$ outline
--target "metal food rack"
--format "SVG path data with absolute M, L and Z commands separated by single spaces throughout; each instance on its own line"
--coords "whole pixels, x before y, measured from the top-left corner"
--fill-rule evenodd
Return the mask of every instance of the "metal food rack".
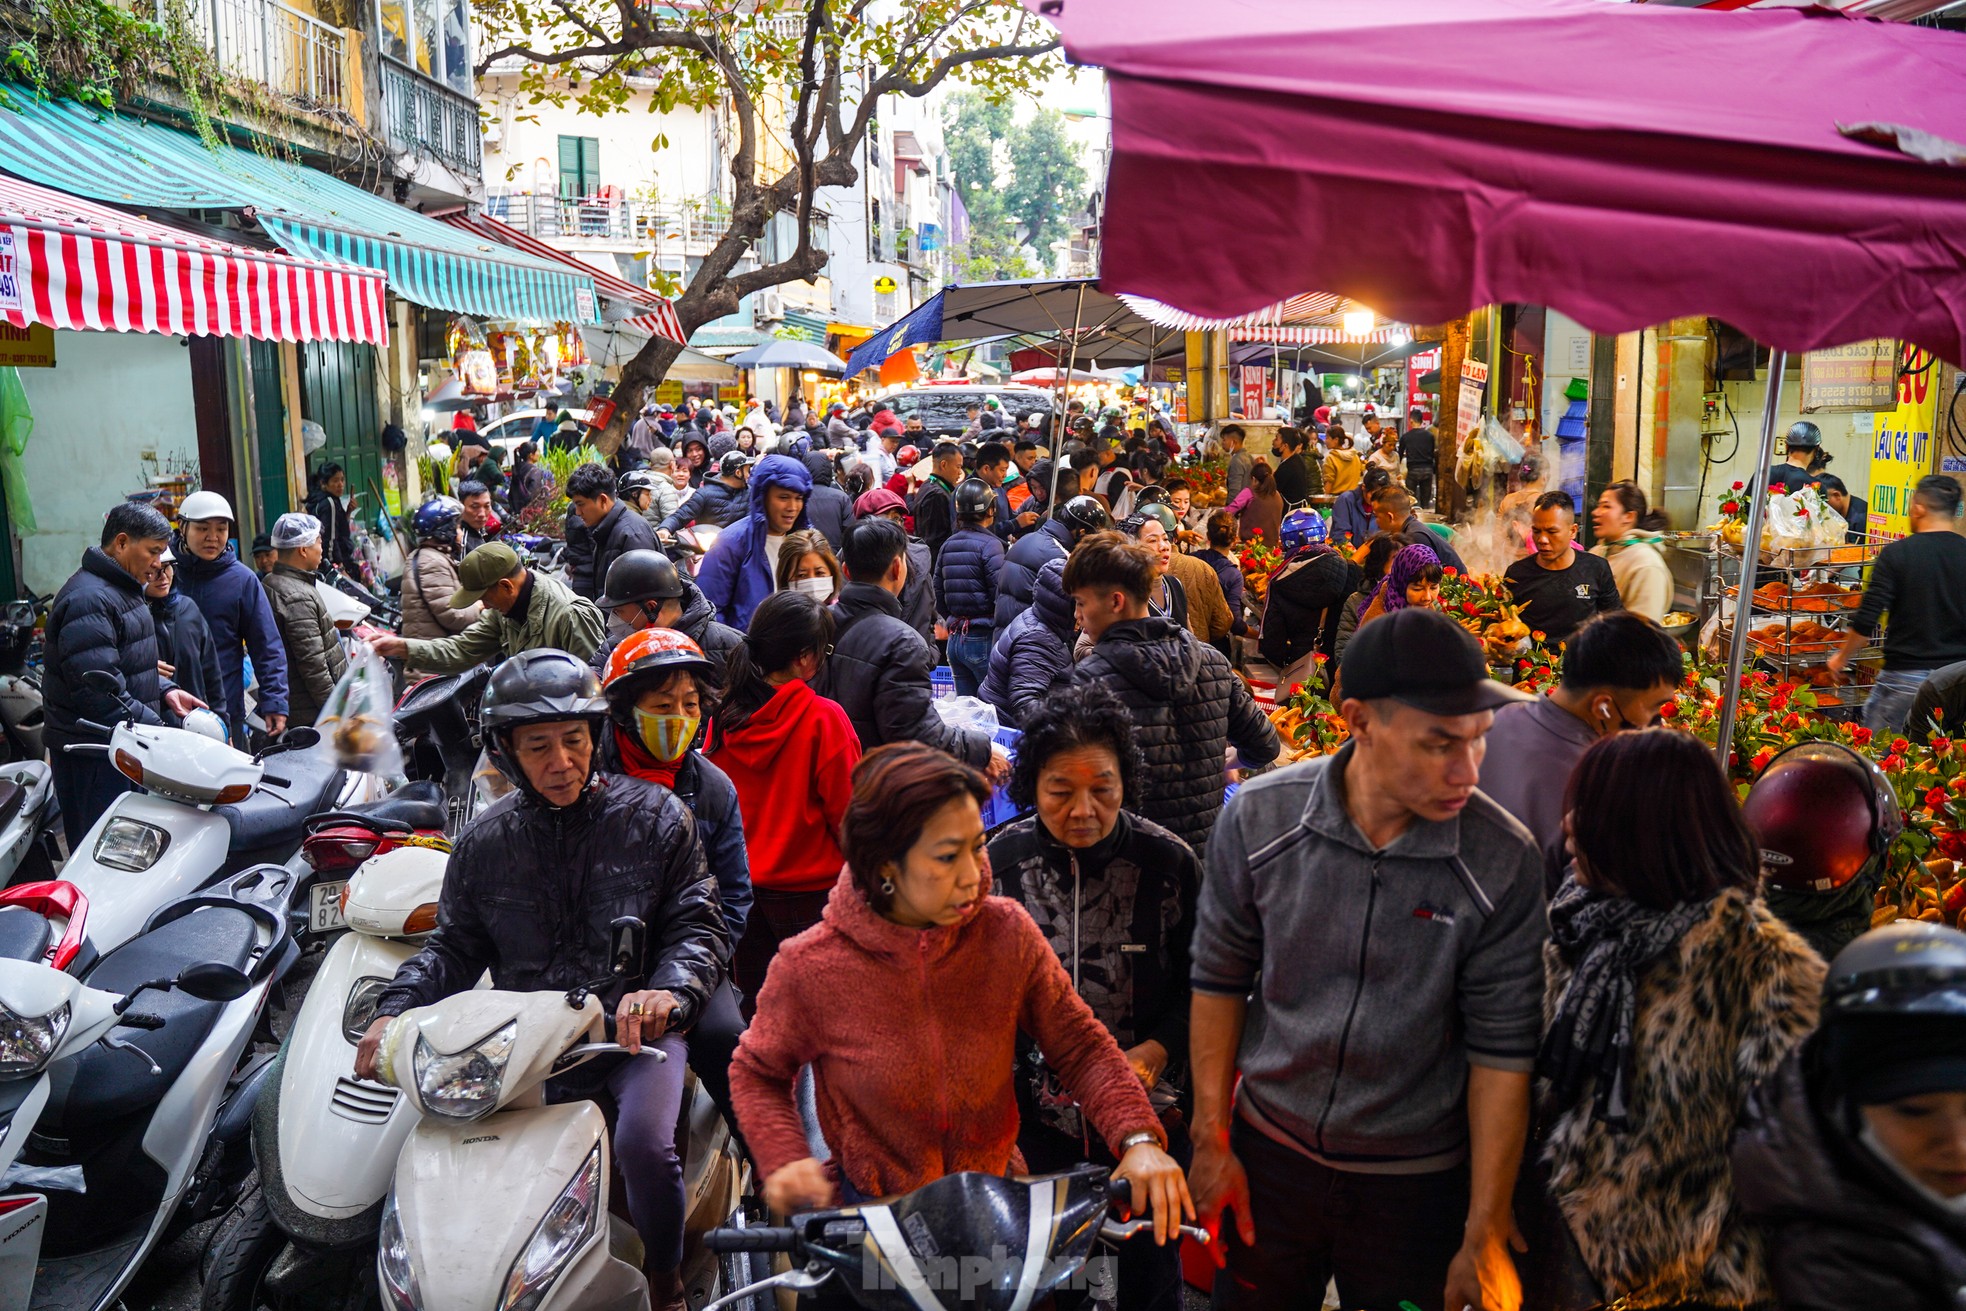
M 1868 535 L 1860 541 L 1822 547 L 1767 549 L 1761 551 L 1748 608 L 1750 668 L 1764 670 L 1783 680 L 1809 686 L 1823 709 L 1860 707 L 1868 695 L 1883 653 L 1875 640 L 1856 652 L 1847 671 L 1853 682 L 1834 685 L 1826 667 L 1830 656 L 1839 649 L 1860 603 L 1870 567 L 1887 539 Z M 1678 550 L 1705 556 L 1698 598 L 1702 646 L 1723 653 L 1730 637 L 1742 562 L 1740 549 L 1707 532 L 1704 550 L 1681 538 Z

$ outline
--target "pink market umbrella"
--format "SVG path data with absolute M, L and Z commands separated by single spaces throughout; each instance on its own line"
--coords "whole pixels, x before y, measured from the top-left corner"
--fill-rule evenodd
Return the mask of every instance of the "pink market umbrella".
M 1966 147 L 1946 137 L 1966 121 L 1966 36 L 1797 8 L 1724 12 L 1581 0 L 1026 0 L 1060 27 L 1071 58 L 1107 69 L 1114 122 L 1102 239 L 1102 291 L 1145 295 L 1192 313 L 1227 318 L 1309 289 L 1346 294 L 1404 322 L 1441 322 L 1484 304 L 1516 301 L 1555 306 L 1598 333 L 1626 332 L 1687 314 L 1721 318 L 1773 347 L 1759 461 L 1769 467 L 1786 354 L 1873 337 L 1905 338 L 1952 362 L 1966 356 Z M 1731 744 L 1748 624 L 1735 622 L 1719 739 L 1723 762 Z M 1745 541 L 1758 543 L 1766 498 L 1752 502 Z M 1744 551 L 1740 596 L 1752 590 L 1757 554 Z

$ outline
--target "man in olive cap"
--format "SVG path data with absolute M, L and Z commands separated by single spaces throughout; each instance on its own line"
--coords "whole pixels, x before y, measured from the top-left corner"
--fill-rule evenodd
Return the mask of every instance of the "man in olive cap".
M 555 579 L 527 568 L 510 545 L 494 541 L 469 552 L 458 566 L 459 588 L 448 602 L 453 609 L 462 609 L 482 599 L 485 607 L 474 624 L 453 637 L 436 640 L 407 640 L 393 634 L 374 638 L 374 647 L 383 657 L 405 659 L 410 667 L 430 673 L 451 673 L 533 649 L 552 648 L 570 652 L 586 661 L 605 637 L 605 622 L 599 609 Z

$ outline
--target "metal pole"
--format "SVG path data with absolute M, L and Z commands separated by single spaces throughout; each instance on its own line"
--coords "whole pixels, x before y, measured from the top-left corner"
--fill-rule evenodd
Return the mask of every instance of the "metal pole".
M 1786 368 L 1787 352 L 1772 349 L 1758 456 L 1749 507 L 1742 547 L 1742 563 L 1733 616 L 1727 679 L 1724 689 L 1716 748 L 1722 771 L 1727 772 L 1743 677 L 1752 593 L 1767 500 L 1777 417 Z
M 1057 493 L 1061 463 L 1066 442 L 1064 405 L 1061 403 L 1054 432 L 1057 444 L 1052 457 L 1052 469 L 1046 509 L 1047 515 L 1053 514 L 1057 505 Z M 1078 288 L 1069 352 L 1070 360 L 1060 394 L 1061 402 L 1069 394 L 1069 384 L 1076 367 L 1080 326 L 1082 318 L 1085 283 L 1081 282 Z

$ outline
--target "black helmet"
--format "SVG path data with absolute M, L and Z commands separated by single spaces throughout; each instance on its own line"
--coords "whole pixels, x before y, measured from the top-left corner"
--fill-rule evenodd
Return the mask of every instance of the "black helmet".
M 523 771 L 509 753 L 510 736 L 517 728 L 532 724 L 574 721 L 588 722 L 597 747 L 608 715 L 598 676 L 587 663 L 564 651 L 544 648 L 526 651 L 505 660 L 492 675 L 481 701 L 480 722 L 486 754 L 514 785 L 536 797 Z M 595 752 L 594 767 L 599 767 L 599 751 Z
M 652 471 L 637 469 L 621 476 L 618 486 L 618 494 L 624 499 L 638 492 L 646 491 L 653 493 L 663 480 Z
M 610 564 L 605 581 L 605 594 L 595 602 L 603 612 L 628 604 L 658 602 L 662 600 L 680 598 L 684 593 L 682 581 L 674 563 L 667 555 L 651 549 L 641 548 L 625 552 Z
M 755 462 L 751 456 L 740 450 L 729 450 L 720 457 L 718 469 L 720 476 L 730 477 L 750 467 Z
M 1787 434 L 1786 439 L 1787 446 L 1791 448 L 1819 448 L 1822 444 L 1822 437 L 1818 426 L 1811 421 L 1801 420 L 1792 425 Z
M 1842 1101 L 1854 1122 L 1854 1109 L 1932 1092 L 1966 1090 L 1966 934 L 1940 924 L 1902 920 L 1864 933 L 1836 954 L 1824 982 L 1820 1030 L 1813 1055 L 1830 1097 Z
M 1137 510 L 1152 504 L 1162 504 L 1171 505 L 1171 499 L 1166 489 L 1162 485 L 1150 483 L 1135 491 L 1133 504 Z
M 992 513 L 997 503 L 996 490 L 979 478 L 965 478 L 953 489 L 956 519 L 973 523 L 980 523 Z
M 1076 495 L 1064 502 L 1055 513 L 1055 518 L 1070 529 L 1075 540 L 1084 534 L 1112 529 L 1113 521 L 1104 504 L 1094 497 L 1087 495 Z
M 1902 828 L 1902 814 L 1890 782 L 1874 764 L 1843 745 L 1827 742 L 1804 742 L 1775 755 L 1756 780 L 1743 803 L 1743 817 L 1756 837 L 1769 884 L 1797 891 L 1823 893 L 1838 890 L 1880 861 Z

